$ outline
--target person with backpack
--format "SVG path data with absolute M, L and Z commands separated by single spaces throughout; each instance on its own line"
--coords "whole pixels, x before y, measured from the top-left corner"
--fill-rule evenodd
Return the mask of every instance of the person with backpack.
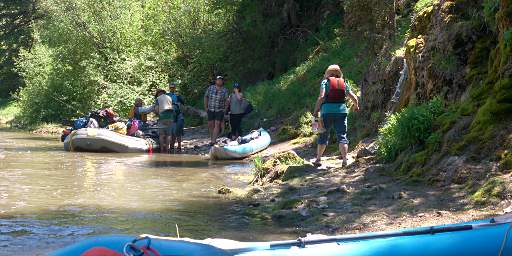
M 242 136 L 242 130 L 241 128 L 242 120 L 245 115 L 246 108 L 247 102 L 243 97 L 241 86 L 236 82 L 233 87 L 233 92 L 230 96 L 229 103 L 230 101 L 230 114 L 229 112 L 231 131 L 230 136 L 232 140 L 236 140 L 238 137 Z
M 177 145 L 176 150 L 181 153 L 182 145 L 182 139 L 184 132 L 184 122 L 185 122 L 183 113 L 181 110 L 181 108 L 185 103 L 182 97 L 176 93 L 176 83 L 172 82 L 169 85 L 169 93 L 166 94 L 172 98 L 175 118 L 172 130 L 172 135 L 170 145 L 171 151 L 177 141 Z
M 330 129 L 333 128 L 336 130 L 337 141 L 339 145 L 339 150 L 341 154 L 342 166 L 347 166 L 347 160 L 348 146 L 349 142 L 347 138 L 347 122 L 348 108 L 346 104 L 346 98 L 348 97 L 354 104 L 354 111 L 359 111 L 359 102 L 358 97 L 351 91 L 349 81 L 344 80 L 343 73 L 338 65 L 330 65 L 327 69 L 323 80 L 321 83 L 320 94 L 315 105 L 314 116 L 316 118 L 321 117 L 323 129 L 318 138 L 317 155 L 314 165 L 318 167 L 321 166 L 321 158 L 326 148 L 329 137 Z
M 208 116 L 208 124 L 210 139 L 211 140 L 210 145 L 211 146 L 215 145 L 218 137 L 221 133 L 223 128 L 223 124 L 229 103 L 229 92 L 224 86 L 224 78 L 221 76 L 217 76 L 214 84 L 209 86 L 205 93 L 204 98 L 204 106 Z

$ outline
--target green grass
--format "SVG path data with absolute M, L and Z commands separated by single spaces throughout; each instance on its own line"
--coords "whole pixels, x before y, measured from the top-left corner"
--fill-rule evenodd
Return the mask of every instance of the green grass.
M 264 81 L 246 89 L 245 93 L 247 97 L 253 104 L 255 108 L 255 114 L 251 116 L 254 119 L 280 120 L 289 119 L 290 130 L 298 130 L 307 134 L 310 132 L 304 130 L 307 117 L 306 112 L 312 112 L 318 93 L 320 85 L 325 69 L 330 65 L 336 63 L 342 67 L 345 77 L 351 84 L 353 90 L 357 92 L 359 87 L 358 84 L 362 79 L 363 75 L 369 64 L 369 57 L 365 56 L 365 44 L 358 42 L 352 42 L 338 38 L 321 46 L 322 52 L 318 55 L 310 58 L 300 65 L 281 76 L 273 80 Z
M 14 119 L 16 115 L 18 115 L 20 110 L 18 106 L 14 100 L 2 99 L 0 99 L 0 123 L 6 123 L 10 122 Z
M 487 204 L 492 202 L 496 202 L 499 200 L 501 200 L 507 189 L 505 181 L 499 178 L 491 178 L 475 193 L 471 197 L 474 202 L 480 204 Z
M 403 110 L 390 116 L 382 128 L 379 129 L 378 148 L 377 155 L 382 161 L 389 162 L 393 161 L 403 152 L 415 146 L 423 146 L 426 144 L 433 149 L 439 146 L 441 138 L 441 134 L 435 134 L 433 126 L 435 119 L 444 112 L 443 104 L 440 99 L 436 98 L 429 102 L 418 106 L 410 106 Z
M 400 16 L 397 20 L 397 29 L 395 33 L 395 35 L 392 42 L 392 46 L 391 53 L 395 56 L 404 56 L 405 54 L 405 48 L 404 44 L 406 39 L 409 37 L 411 26 L 412 21 L 411 17 L 407 15 L 408 16 Z

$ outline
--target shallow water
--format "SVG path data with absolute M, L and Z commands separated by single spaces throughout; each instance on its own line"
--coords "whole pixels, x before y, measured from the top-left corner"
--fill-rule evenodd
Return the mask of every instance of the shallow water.
M 25 133 L 0 130 L 0 255 L 44 255 L 51 251 L 89 236 L 104 234 L 137 234 L 147 233 L 159 235 L 176 236 L 176 223 L 182 237 L 201 239 L 209 237 L 219 237 L 247 241 L 289 238 L 293 236 L 273 226 L 256 226 L 243 216 L 241 206 L 216 194 L 216 188 L 222 185 L 242 188 L 246 182 L 241 177 L 250 174 L 249 165 L 243 162 L 227 163 L 214 163 L 197 156 L 181 156 L 161 155 L 76 153 L 64 152 L 61 144 L 56 137 L 37 136 Z

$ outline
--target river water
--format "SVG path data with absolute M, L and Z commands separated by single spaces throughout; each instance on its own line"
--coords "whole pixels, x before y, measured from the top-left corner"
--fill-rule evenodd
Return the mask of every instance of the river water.
M 248 241 L 290 238 L 292 234 L 288 234 L 275 227 L 252 224 L 242 213 L 244 206 L 215 194 L 219 186 L 243 187 L 247 181 L 241 178 L 250 174 L 250 166 L 245 162 L 225 163 L 214 163 L 197 156 L 188 156 L 124 154 L 72 153 L 63 151 L 59 138 L 33 135 L 25 133 L 0 130 L 0 255 L 45 255 L 51 251 L 89 236 L 105 234 L 131 234 L 136 235 L 145 233 L 168 236 L 176 236 L 176 223 L 181 236 L 199 239 L 214 237 Z

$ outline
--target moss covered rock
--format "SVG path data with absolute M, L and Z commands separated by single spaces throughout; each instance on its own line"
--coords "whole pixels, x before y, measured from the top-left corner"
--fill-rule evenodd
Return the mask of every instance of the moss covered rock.
M 510 191 L 505 180 L 496 177 L 490 179 L 472 195 L 472 199 L 475 203 L 482 204 L 487 204 L 499 201 L 506 198 Z

